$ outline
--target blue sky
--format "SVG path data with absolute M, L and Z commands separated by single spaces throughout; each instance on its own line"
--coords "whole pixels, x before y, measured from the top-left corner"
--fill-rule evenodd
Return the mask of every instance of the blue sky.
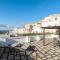
M 15 26 L 21 27 L 25 25 L 26 24 L 36 22 L 40 20 L 46 16 L 50 15 L 51 14 L 60 13 L 60 0 L 0 0 L 0 24 L 2 24 L 10 26 L 14 26 L 17 27 Z

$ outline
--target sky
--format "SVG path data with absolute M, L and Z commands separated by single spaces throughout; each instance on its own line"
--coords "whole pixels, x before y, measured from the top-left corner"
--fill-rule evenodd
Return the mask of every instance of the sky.
M 3 28 L 5 24 L 6 26 L 5 25 L 5 29 L 7 25 L 8 26 L 12 27 L 10 26 L 17 27 L 24 27 L 25 24 L 28 24 L 40 21 L 40 20 L 49 15 L 53 14 L 60 13 L 60 0 L 0 0 L 0 26 L 1 24 L 0 28 L 3 29 L 2 26 Z

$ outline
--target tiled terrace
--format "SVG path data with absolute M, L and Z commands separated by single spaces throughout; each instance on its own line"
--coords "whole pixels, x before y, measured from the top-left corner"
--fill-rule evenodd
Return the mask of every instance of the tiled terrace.
M 51 42 L 45 46 L 43 46 L 42 41 L 43 40 L 36 42 L 36 41 L 31 43 L 31 45 L 34 45 L 35 46 L 37 51 L 33 52 L 35 53 L 30 54 L 27 52 L 25 51 L 27 50 L 20 50 L 16 48 L 20 48 L 21 47 L 13 48 L 10 47 L 9 49 L 8 47 L 2 48 L 0 46 L 0 60 L 60 60 L 60 47 L 58 46 L 54 47 L 54 46 L 53 42 Z M 46 43 L 48 43 L 47 40 Z M 30 52 L 31 52 L 31 51 L 30 50 Z M 28 53 L 28 54 L 27 55 L 27 53 Z
M 45 45 L 47 46 L 43 46 L 42 41 L 38 42 L 40 41 L 36 42 L 31 43 L 36 46 L 37 50 L 37 59 L 35 60 L 60 60 L 60 47 L 58 46 L 54 47 L 54 46 L 53 42 L 52 42 L 48 43 L 47 41 L 45 42 L 49 44 Z

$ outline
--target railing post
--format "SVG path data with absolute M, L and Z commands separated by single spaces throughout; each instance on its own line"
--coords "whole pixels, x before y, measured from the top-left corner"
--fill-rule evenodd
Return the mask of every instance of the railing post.
M 43 45 L 45 45 L 45 27 L 43 30 Z

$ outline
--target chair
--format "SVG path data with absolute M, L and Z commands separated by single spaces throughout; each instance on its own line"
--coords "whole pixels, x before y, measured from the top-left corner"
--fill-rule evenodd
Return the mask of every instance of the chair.
M 53 39 L 54 46 L 60 46 L 60 39 L 57 39 L 55 36 Z
M 58 41 L 58 40 L 55 36 L 53 39 L 54 48 L 56 45 L 57 47 Z

